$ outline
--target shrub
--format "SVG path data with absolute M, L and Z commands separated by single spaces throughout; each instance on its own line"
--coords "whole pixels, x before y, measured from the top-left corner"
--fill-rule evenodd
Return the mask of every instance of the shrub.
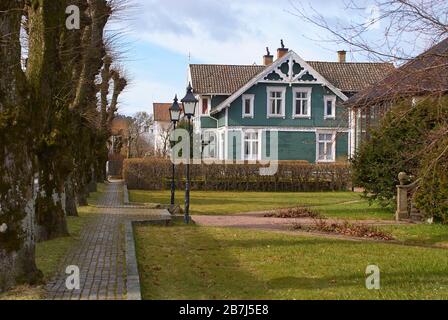
M 425 214 L 427 218 L 433 217 L 436 221 L 444 224 L 448 224 L 448 127 L 444 127 L 440 130 L 436 131 L 435 143 L 428 142 L 429 147 L 425 151 L 425 155 L 423 158 L 422 165 L 418 174 L 421 179 L 419 187 L 415 196 L 417 207 L 421 209 Z
M 351 178 L 350 167 L 346 164 L 317 165 L 294 161 L 279 162 L 278 173 L 272 176 L 261 176 L 258 171 L 262 166 L 258 164 L 233 164 L 191 165 L 191 189 L 196 190 L 246 191 L 330 191 L 347 190 L 350 186 Z M 147 158 L 143 159 L 129 159 L 124 162 L 123 176 L 130 189 L 157 190 L 165 190 L 170 189 L 172 164 L 168 159 Z M 179 190 L 185 187 L 185 165 L 176 165 L 176 185 Z
M 365 196 L 372 200 L 377 200 L 385 205 L 395 205 L 396 187 L 399 183 L 398 174 L 403 171 L 417 177 L 422 170 L 422 159 L 423 151 L 427 144 L 427 138 L 448 116 L 448 110 L 446 106 L 446 100 L 441 103 L 432 99 L 425 99 L 413 106 L 410 101 L 404 101 L 400 104 L 393 106 L 383 119 L 378 127 L 369 132 L 370 136 L 369 140 L 363 143 L 353 162 L 353 174 L 354 184 L 365 189 Z

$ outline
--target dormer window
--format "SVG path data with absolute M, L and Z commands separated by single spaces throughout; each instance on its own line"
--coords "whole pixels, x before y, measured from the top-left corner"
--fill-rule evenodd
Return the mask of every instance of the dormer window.
M 324 106 L 325 110 L 324 111 L 324 118 L 327 119 L 335 119 L 336 117 L 336 96 L 325 96 L 324 101 L 325 105 Z

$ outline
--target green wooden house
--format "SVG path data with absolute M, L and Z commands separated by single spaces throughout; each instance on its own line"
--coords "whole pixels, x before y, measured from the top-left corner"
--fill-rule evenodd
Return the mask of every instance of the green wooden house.
M 202 134 L 207 145 L 203 157 L 224 160 L 303 160 L 312 163 L 346 161 L 354 153 L 352 119 L 350 112 L 341 104 L 358 92 L 383 78 L 393 70 L 393 65 L 382 63 L 356 63 L 346 62 L 346 54 L 343 50 L 339 52 L 338 62 L 305 61 L 293 51 L 283 47 L 278 49 L 276 61 L 269 52 L 264 56 L 262 65 L 223 65 L 193 64 L 189 66 L 189 75 L 195 94 L 200 102 L 194 122 L 196 130 Z

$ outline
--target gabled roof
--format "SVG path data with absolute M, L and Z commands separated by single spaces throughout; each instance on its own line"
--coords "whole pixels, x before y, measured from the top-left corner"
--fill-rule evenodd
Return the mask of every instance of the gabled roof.
M 172 104 L 170 103 L 153 103 L 154 117 L 154 121 L 166 122 L 170 122 L 171 121 L 170 114 L 169 110 Z
M 208 65 L 204 64 L 191 64 L 190 68 L 192 83 L 195 93 L 202 94 L 225 95 L 230 95 L 236 91 L 241 87 L 266 68 L 265 66 L 251 65 L 218 65 L 212 64 Z
M 268 67 L 261 65 L 227 65 L 205 64 L 192 64 L 190 67 L 191 78 L 195 93 L 200 94 L 223 95 L 231 95 Z M 387 63 L 343 63 L 333 62 L 307 61 L 307 63 L 326 79 L 337 88 L 344 92 L 351 93 L 356 93 L 381 80 L 394 69 L 393 64 Z
M 272 64 L 266 67 L 258 74 L 241 87 L 213 110 L 210 112 L 213 114 L 219 112 L 227 107 L 240 96 L 258 82 L 261 81 L 265 81 L 269 79 L 269 75 L 276 74 L 277 77 L 281 79 L 280 83 L 293 83 L 297 81 L 302 81 L 302 83 L 307 83 L 306 80 L 302 80 L 303 77 L 310 76 L 314 80 L 310 81 L 313 83 L 324 85 L 344 101 L 345 101 L 349 98 L 337 88 L 335 87 L 312 67 L 293 51 L 291 50 L 284 56 L 278 59 Z M 284 76 L 280 76 L 277 72 L 286 64 L 288 64 L 288 71 L 280 71 Z M 301 69 L 296 71 L 299 73 L 294 74 L 294 64 L 298 64 Z M 276 81 L 268 81 L 274 83 Z
M 353 93 L 358 92 L 386 77 L 391 72 L 395 69 L 392 63 L 363 63 L 351 62 L 347 63 L 312 61 L 307 61 L 311 66 L 331 83 L 342 91 Z
M 397 69 L 385 78 L 374 85 L 360 92 L 347 101 L 346 105 L 355 107 L 357 106 L 372 105 L 404 97 L 411 97 L 432 94 L 448 93 L 448 38 Z

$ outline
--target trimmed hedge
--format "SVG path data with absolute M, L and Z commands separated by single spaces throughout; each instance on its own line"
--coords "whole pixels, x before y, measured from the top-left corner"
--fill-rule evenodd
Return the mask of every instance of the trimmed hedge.
M 258 164 L 235 164 L 191 165 L 191 189 L 198 190 L 241 191 L 288 191 L 292 192 L 307 191 L 335 191 L 348 190 L 351 186 L 351 173 L 349 164 L 331 164 L 319 165 L 298 161 L 279 162 L 277 175 L 271 176 L 261 176 L 258 171 L 262 166 Z M 151 190 L 169 190 L 171 185 L 172 165 L 168 159 L 146 158 L 144 159 L 129 159 L 124 161 L 123 176 L 130 189 Z M 181 189 L 185 188 L 185 165 L 176 165 L 176 188 Z

